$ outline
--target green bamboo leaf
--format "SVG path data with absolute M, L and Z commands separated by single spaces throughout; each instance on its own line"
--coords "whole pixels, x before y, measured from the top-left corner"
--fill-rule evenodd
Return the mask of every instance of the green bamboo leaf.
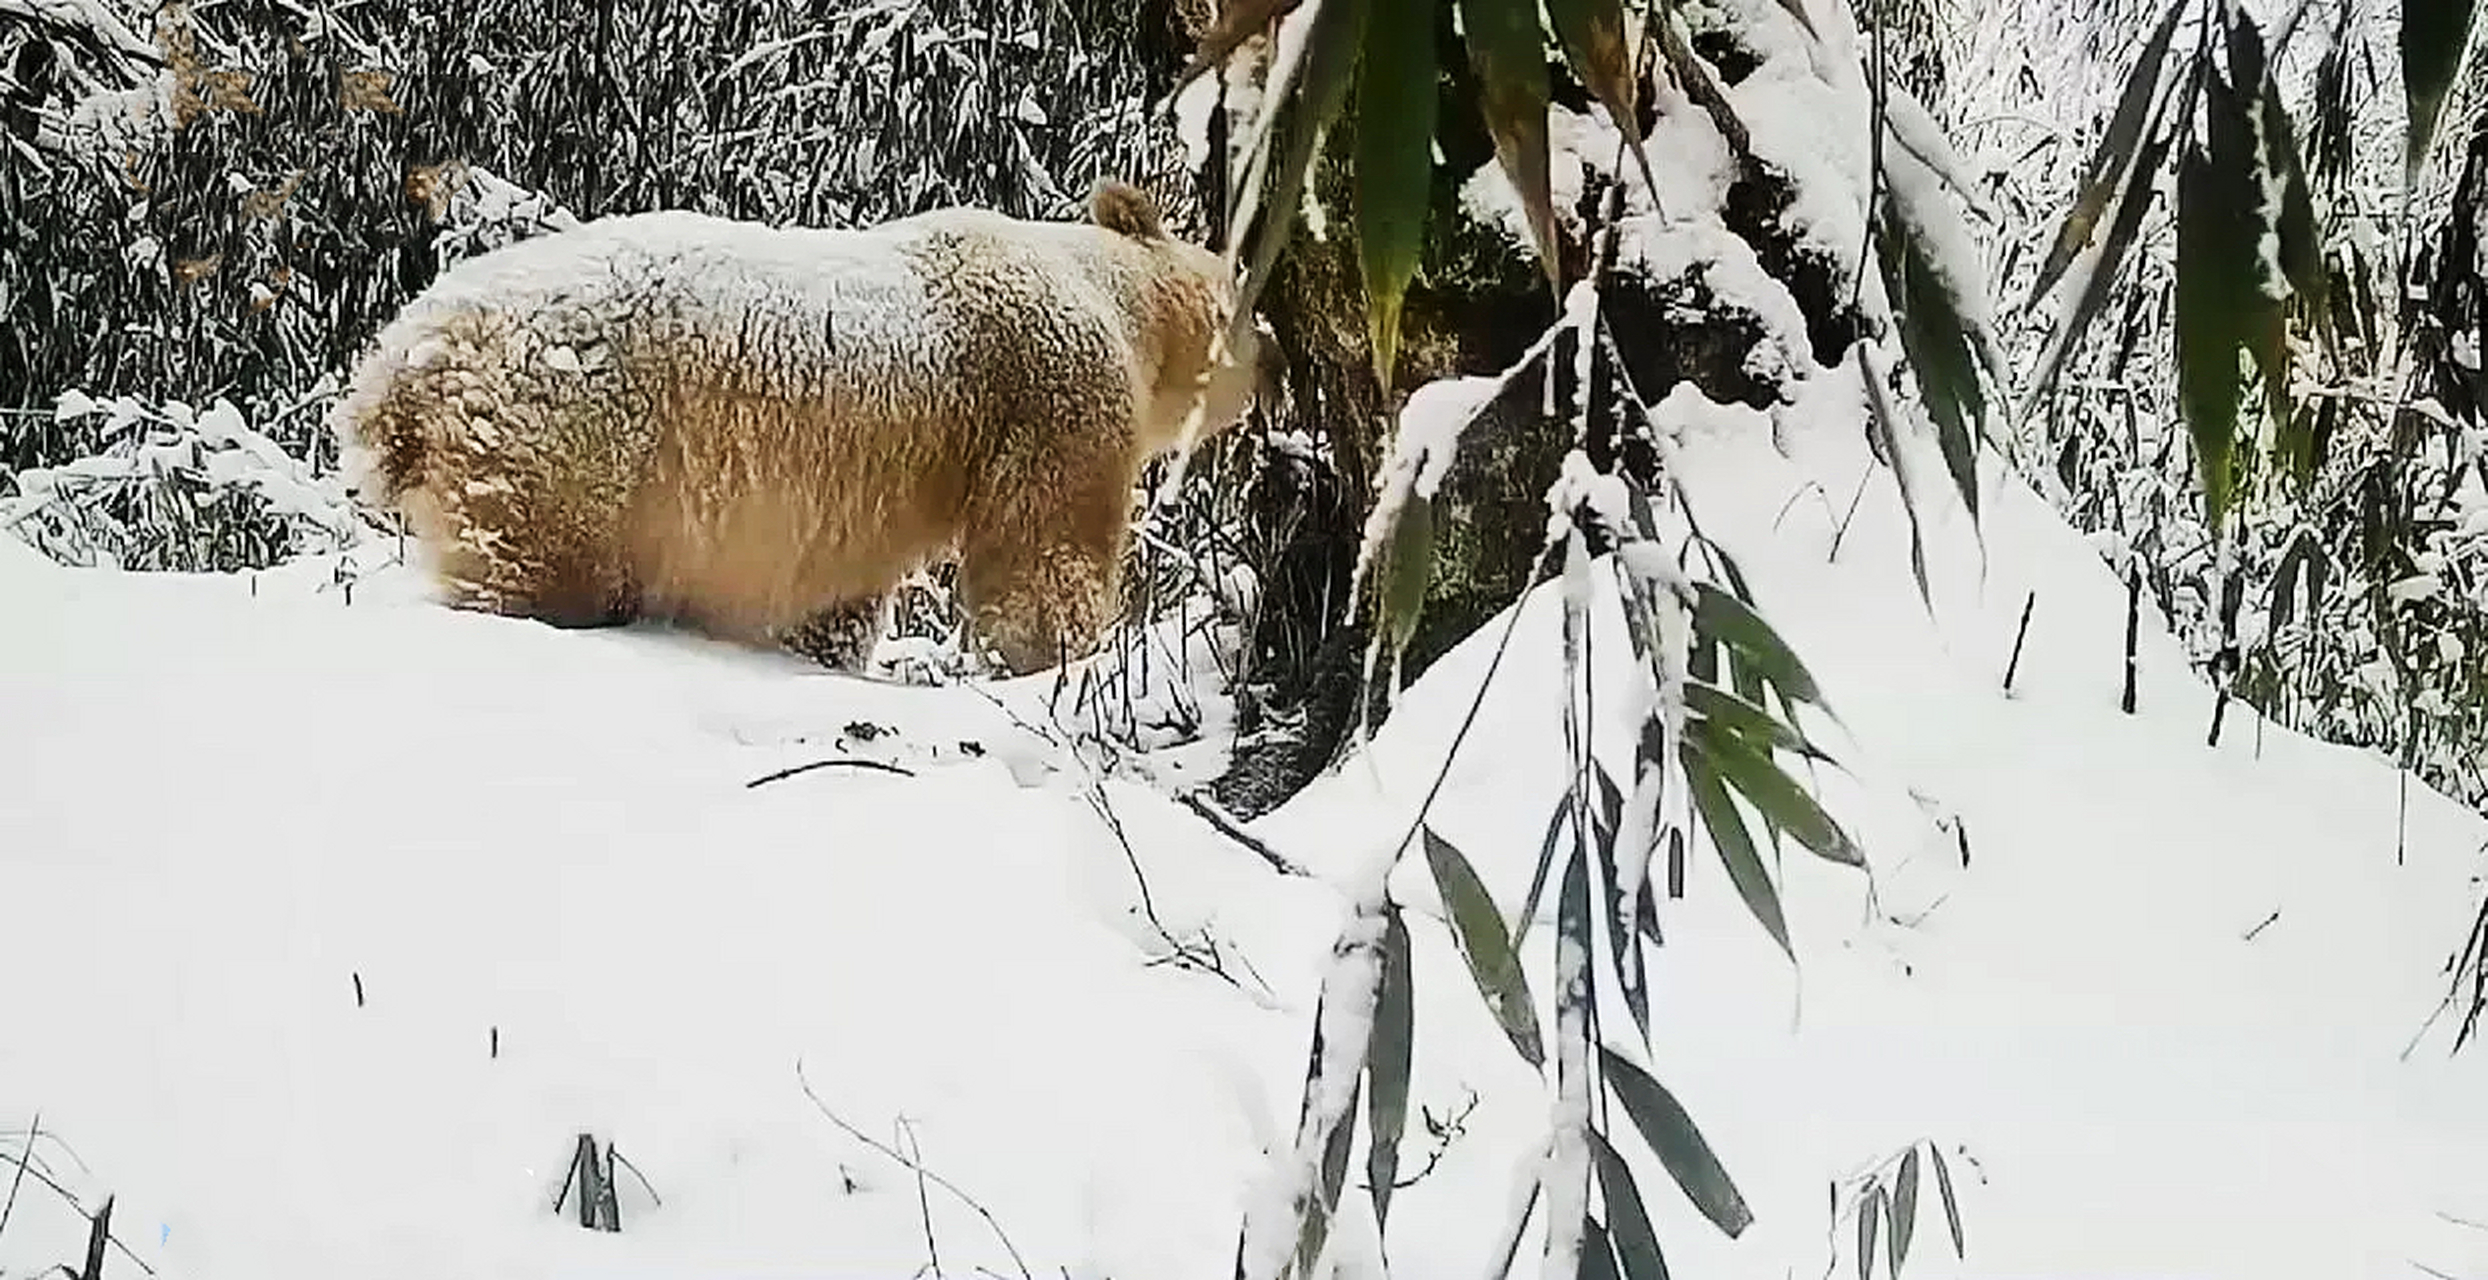
M 1484 999 L 1522 1058 L 1535 1068 L 1544 1064 L 1540 1027 L 1520 964 L 1494 904 L 1466 856 L 1429 827 L 1422 830 L 1429 864 L 1457 944 Z
M 2403 0 L 2399 37 L 2408 125 L 2405 147 L 2405 184 L 2414 189 L 2431 147 L 2445 100 L 2457 75 L 2476 12 L 2476 0 Z
M 2293 621 L 2302 577 L 2309 583 L 2307 613 L 2311 627 L 2316 615 L 2314 583 L 2321 571 L 2322 550 L 2311 530 L 2301 525 L 2293 534 L 2276 567 L 2268 609 L 2271 619 L 2270 630 L 2276 633 Z
M 2126 183 L 2121 182 L 2136 151 L 2163 81 L 2167 54 L 2179 16 L 2187 7 L 2184 0 L 2171 0 L 2163 17 L 2150 36 L 2127 79 L 2108 126 L 2090 159 L 2073 205 L 2048 252 L 2031 295 L 2031 302 L 2046 294 L 2081 250 L 2088 247 L 2111 201 Z
M 1300 71 L 1277 106 L 1273 126 L 1282 148 L 1257 185 L 1256 204 L 1238 209 L 1249 226 L 1244 257 L 1248 267 L 1239 286 L 1234 323 L 1239 334 L 1248 325 L 1277 257 L 1292 233 L 1306 176 L 1323 133 L 1347 100 L 1362 47 L 1372 0 L 1317 0 Z M 1258 158 L 1247 157 L 1246 173 L 1260 172 Z
M 2260 199 L 2252 124 L 2240 95 L 2215 76 L 2206 85 L 2206 146 L 2190 146 L 2178 166 L 2176 329 L 2180 400 L 2195 447 L 2198 474 L 2204 493 L 2206 522 L 2216 540 L 2222 537 L 2232 488 L 2240 392 L 2238 353 L 2254 340 L 2252 318 L 2260 313 L 2255 211 Z
M 2094 321 L 2111 294 L 2122 263 L 2136 239 L 2155 192 L 2155 180 L 2179 131 L 2162 126 L 2171 118 L 2183 122 L 2191 112 L 2197 76 L 2188 80 L 2188 91 L 2173 113 L 2165 101 L 2147 129 L 2140 157 L 2127 169 L 2123 189 L 2106 241 L 2075 290 L 2073 302 L 2060 312 L 2030 384 L 2029 399 L 2034 399 L 2051 388 L 2076 342 Z
M 1794 955 L 1778 896 L 1735 803 L 1714 764 L 1687 738 L 1678 748 L 1688 784 L 1699 817 L 1741 898 L 1773 939 L 1793 961 Z
M 1687 739 L 1767 821 L 1819 856 L 1844 865 L 1864 867 L 1862 851 L 1838 824 L 1772 759 L 1715 721 L 1704 719 L 1688 723 Z
M 1570 67 L 1606 109 L 1638 163 L 1655 204 L 1659 199 L 1659 190 L 1644 147 L 1637 114 L 1637 80 L 1627 39 L 1623 7 L 1619 0 L 1546 0 L 1545 9 Z
M 1379 1235 L 1387 1223 L 1389 1205 L 1398 1166 L 1398 1146 L 1405 1128 L 1413 1039 L 1413 974 L 1410 937 L 1396 905 L 1387 907 L 1381 954 L 1382 980 L 1377 999 L 1373 1036 L 1367 1058 L 1369 1143 L 1367 1174 Z
M 1890 1269 L 1893 1276 L 1898 1277 L 1907 1256 L 1914 1234 L 1914 1222 L 1920 1178 L 1920 1165 L 1918 1150 L 1913 1146 L 1903 1159 L 1897 1173 L 1890 1203 Z
M 1695 631 L 1726 644 L 1740 661 L 1754 662 L 1764 678 L 1785 697 L 1828 708 L 1814 677 L 1774 629 L 1747 604 L 1707 583 L 1696 583 Z
M 1877 238 L 1888 291 L 1897 312 L 1899 332 L 1930 415 L 1935 421 L 1941 454 L 1974 525 L 1979 518 L 1979 493 L 1976 466 L 1978 442 L 1984 434 L 1985 398 L 1970 326 L 1959 304 L 1930 260 L 1919 228 L 1886 220 Z
M 1601 1132 L 1593 1129 L 1588 1132 L 1595 1171 L 1598 1178 L 1614 1245 L 1625 1280 L 1667 1280 L 1668 1272 L 1660 1246 L 1635 1179 L 1630 1168 Z
M 1585 1213 L 1583 1219 L 1581 1251 L 1577 1273 L 1581 1280 L 1624 1280 L 1617 1268 L 1613 1244 L 1607 1231 L 1592 1217 Z
M 1517 951 L 1533 924 L 1549 877 L 1560 838 L 1573 814 L 1573 792 L 1569 787 L 1556 805 L 1544 834 L 1536 867 L 1521 911 L 1511 929 L 1513 950 Z
M 1957 1258 L 1966 1258 L 1962 1223 L 1948 1166 L 1940 1150 L 1930 1143 L 1928 1149 L 1931 1156 L 1938 1190 Z
M 1431 192 L 1432 152 L 1438 94 L 1433 0 L 1373 0 L 1358 79 L 1353 183 L 1357 246 L 1368 306 L 1369 335 L 1378 383 L 1387 394 L 1393 386 L 1401 306 L 1421 257 Z
M 1883 1212 L 1884 1190 L 1878 1185 L 1870 1188 L 1860 1203 L 1859 1210 L 1857 1259 L 1859 1280 L 1870 1280 L 1878 1231 Z
M 1667 1089 L 1641 1068 L 1602 1046 L 1600 1052 L 1608 1085 L 1665 1168 L 1701 1212 L 1730 1238 L 1737 1238 L 1754 1220 L 1750 1208 L 1684 1108 Z
M 1561 289 L 1559 246 L 1551 193 L 1547 125 L 1549 85 L 1543 37 L 1534 0 L 1460 0 L 1459 12 L 1471 62 L 1480 86 L 1480 105 L 1502 169 L 1522 201 L 1543 272 L 1558 295 Z

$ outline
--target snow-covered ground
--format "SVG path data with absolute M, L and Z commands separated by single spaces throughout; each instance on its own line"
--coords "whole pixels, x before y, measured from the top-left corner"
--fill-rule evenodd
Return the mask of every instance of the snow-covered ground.
M 115 1193 L 115 1234 L 165 1280 L 943 1275 L 1226 1277 L 1244 1204 L 1295 1114 L 1317 980 L 1342 916 L 1331 882 L 1397 834 L 1477 683 L 1495 626 L 1428 672 L 1372 748 L 1253 829 L 1316 877 L 1283 876 L 1164 795 L 1216 766 L 1196 748 L 1152 757 L 1160 783 L 1106 782 L 1117 841 L 1037 679 L 983 689 L 867 683 L 655 631 L 569 632 L 439 609 L 400 575 L 364 579 L 349 605 L 321 563 L 226 579 L 61 570 L 0 537 L 0 1154 L 41 1114 L 33 1169 L 94 1204 Z M 1958 1181 L 1969 1256 L 1956 1262 L 1929 1194 L 1905 1275 L 2011 1277 L 2488 1276 L 2488 1179 L 2488 1075 L 2427 1022 L 2477 898 L 2484 823 L 2365 757 L 2258 726 L 2242 707 L 2208 749 L 2211 694 L 2146 618 L 2137 715 L 2120 714 L 2125 593 L 2089 547 L 1991 461 L 1983 559 L 1959 512 L 1928 527 L 1937 616 L 1918 603 L 1890 476 L 1876 473 L 1834 558 L 1834 533 L 1869 460 L 1854 412 L 1813 404 L 1776 453 L 1767 422 L 1743 411 L 1700 414 L 1684 461 L 1697 515 L 1730 548 L 1843 717 L 1823 795 L 1865 843 L 1872 879 L 1797 855 L 1781 867 L 1798 966 L 1781 957 L 1701 849 L 1652 963 L 1655 1058 L 1756 1211 L 1742 1239 L 1721 1238 L 1652 1166 L 1641 1174 L 1676 1275 L 1810 1276 L 1857 1267 L 1843 1179 L 1918 1141 L 1940 1146 Z M 1481 1007 L 1414 863 L 1397 879 L 1418 947 L 1415 1106 L 1468 1117 L 1432 1172 L 1393 1201 L 1393 1275 L 1478 1274 L 1546 1098 Z M 1563 780 L 1554 598 L 1534 598 L 1436 820 L 1512 910 Z M 0 1232 L 0 1273 L 21 1277 L 81 1255 L 84 1220 L 30 1176 Z M 617 1144 L 622 1232 L 586 1232 L 551 1207 L 579 1133 Z M 1372 1275 L 1364 1196 L 1351 1189 L 1341 1274 Z M 2013 695 L 2000 688 L 2026 592 L 2038 593 Z M 920 1157 L 992 1218 L 853 1135 Z M 787 766 L 848 755 L 902 768 L 831 767 L 748 786 Z M 1544 999 L 1549 928 L 1530 934 L 1533 988 Z M 1402 1170 L 1423 1167 L 1434 1144 L 1412 1123 Z

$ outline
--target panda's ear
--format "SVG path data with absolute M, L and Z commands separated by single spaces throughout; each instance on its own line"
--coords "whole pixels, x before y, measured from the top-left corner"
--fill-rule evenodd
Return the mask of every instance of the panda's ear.
M 1091 191 L 1090 212 L 1093 222 L 1100 227 L 1138 240 L 1156 240 L 1164 237 L 1161 215 L 1155 200 L 1145 191 L 1133 184 L 1116 179 L 1100 179 Z

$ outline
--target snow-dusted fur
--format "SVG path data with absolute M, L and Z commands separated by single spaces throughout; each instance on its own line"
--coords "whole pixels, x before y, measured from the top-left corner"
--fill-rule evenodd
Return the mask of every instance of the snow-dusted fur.
M 1202 434 L 1238 421 L 1254 389 L 1255 340 L 1223 348 L 1234 277 L 1212 252 L 1167 236 L 1146 194 L 1110 181 L 1093 193 L 1088 223 L 1033 223 L 967 207 L 939 210 L 861 230 L 779 229 L 674 211 L 610 218 L 478 256 L 448 271 L 380 334 L 332 417 L 358 498 L 404 513 L 452 603 L 574 627 L 659 617 L 744 643 L 785 645 L 847 667 L 868 657 L 888 591 L 929 557 L 957 554 L 963 600 L 980 633 L 1017 672 L 1088 651 L 1111 613 L 1135 480 L 1148 457 L 1182 444 L 1197 400 Z

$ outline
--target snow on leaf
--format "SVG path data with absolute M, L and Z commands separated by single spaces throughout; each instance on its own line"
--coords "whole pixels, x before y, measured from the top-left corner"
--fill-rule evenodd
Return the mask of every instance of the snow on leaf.
M 54 415 L 56 420 L 67 420 L 91 415 L 102 411 L 102 406 L 78 389 L 70 388 L 59 393 L 55 400 Z

